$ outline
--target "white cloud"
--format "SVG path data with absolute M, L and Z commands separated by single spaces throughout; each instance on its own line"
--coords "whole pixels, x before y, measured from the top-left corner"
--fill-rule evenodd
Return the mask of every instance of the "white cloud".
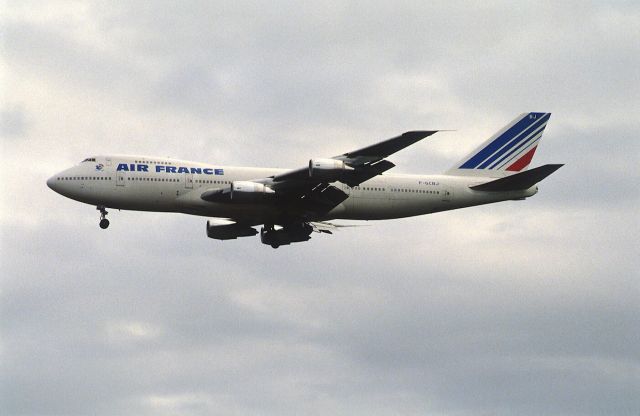
M 148 323 L 132 321 L 126 321 L 122 322 L 110 322 L 106 324 L 105 332 L 109 342 L 117 343 L 143 341 L 155 338 L 162 333 L 159 329 Z

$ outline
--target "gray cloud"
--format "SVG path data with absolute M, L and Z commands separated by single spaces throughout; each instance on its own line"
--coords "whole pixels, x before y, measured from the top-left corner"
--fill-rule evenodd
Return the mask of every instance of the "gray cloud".
M 554 5 L 491 3 L 486 6 L 422 4 L 329 3 L 302 7 L 293 2 L 224 4 L 195 1 L 185 5 L 168 2 L 90 2 L 83 5 L 9 3 L 3 19 L 6 103 L 8 131 L 24 139 L 3 141 L 3 164 L 9 175 L 3 182 L 0 209 L 2 256 L 0 406 L 5 414 L 426 414 L 636 414 L 640 406 L 640 350 L 637 345 L 638 286 L 637 145 L 639 7 L 632 2 Z M 205 238 L 203 217 L 114 211 L 108 233 L 98 229 L 95 209 L 61 198 L 43 185 L 47 177 L 92 153 L 123 152 L 168 155 L 223 164 L 298 166 L 310 157 L 334 155 L 413 128 L 453 128 L 392 157 L 398 172 L 440 173 L 518 113 L 529 110 L 554 112 L 534 163 L 566 163 L 532 199 L 389 222 L 376 222 L 274 251 L 252 238 L 222 243 Z
M 21 137 L 25 134 L 28 126 L 27 118 L 24 112 L 19 108 L 13 107 L 15 108 L 4 109 L 0 111 L 0 134 L 2 137 L 9 138 Z

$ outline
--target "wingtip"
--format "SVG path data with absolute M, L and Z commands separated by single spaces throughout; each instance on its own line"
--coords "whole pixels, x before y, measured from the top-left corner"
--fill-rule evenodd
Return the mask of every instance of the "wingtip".
M 439 130 L 411 130 L 413 131 L 408 131 L 402 134 L 402 136 L 406 137 L 421 138 L 427 137 L 438 132 Z

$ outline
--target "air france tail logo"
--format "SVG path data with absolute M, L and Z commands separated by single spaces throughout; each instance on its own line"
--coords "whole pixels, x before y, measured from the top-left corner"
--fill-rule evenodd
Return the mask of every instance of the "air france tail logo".
M 224 175 L 224 170 L 217 168 L 204 168 L 194 167 L 155 165 L 155 173 L 187 173 L 194 174 L 217 175 Z M 149 172 L 149 165 L 145 164 L 132 164 L 120 163 L 117 167 L 116 171 L 139 172 Z
M 551 113 L 531 113 L 515 120 L 513 124 L 499 134 L 483 148 L 461 165 L 458 169 L 490 169 L 521 170 L 528 165 L 550 117 Z

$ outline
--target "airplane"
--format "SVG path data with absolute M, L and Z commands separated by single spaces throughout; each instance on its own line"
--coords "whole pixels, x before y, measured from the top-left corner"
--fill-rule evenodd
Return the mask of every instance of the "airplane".
M 100 213 L 99 227 L 108 228 L 107 209 L 165 212 L 173 212 L 210 217 L 206 224 L 207 236 L 218 241 L 258 235 L 257 226 L 261 226 L 260 233 L 261 242 L 274 247 L 309 240 L 313 232 L 330 234 L 344 225 L 332 224 L 329 220 L 378 220 L 408 217 L 510 200 L 522 200 L 538 193 L 537 184 L 564 165 L 554 163 L 528 169 L 551 113 L 532 112 L 521 114 L 445 172 L 437 175 L 393 174 L 387 173 L 394 165 L 387 157 L 433 134 L 439 130 L 410 131 L 384 141 L 330 158 L 312 158 L 304 167 L 293 169 L 221 166 L 169 158 L 128 155 L 90 156 L 77 165 L 56 174 L 47 180 L 48 187 L 66 197 L 95 206 Z

